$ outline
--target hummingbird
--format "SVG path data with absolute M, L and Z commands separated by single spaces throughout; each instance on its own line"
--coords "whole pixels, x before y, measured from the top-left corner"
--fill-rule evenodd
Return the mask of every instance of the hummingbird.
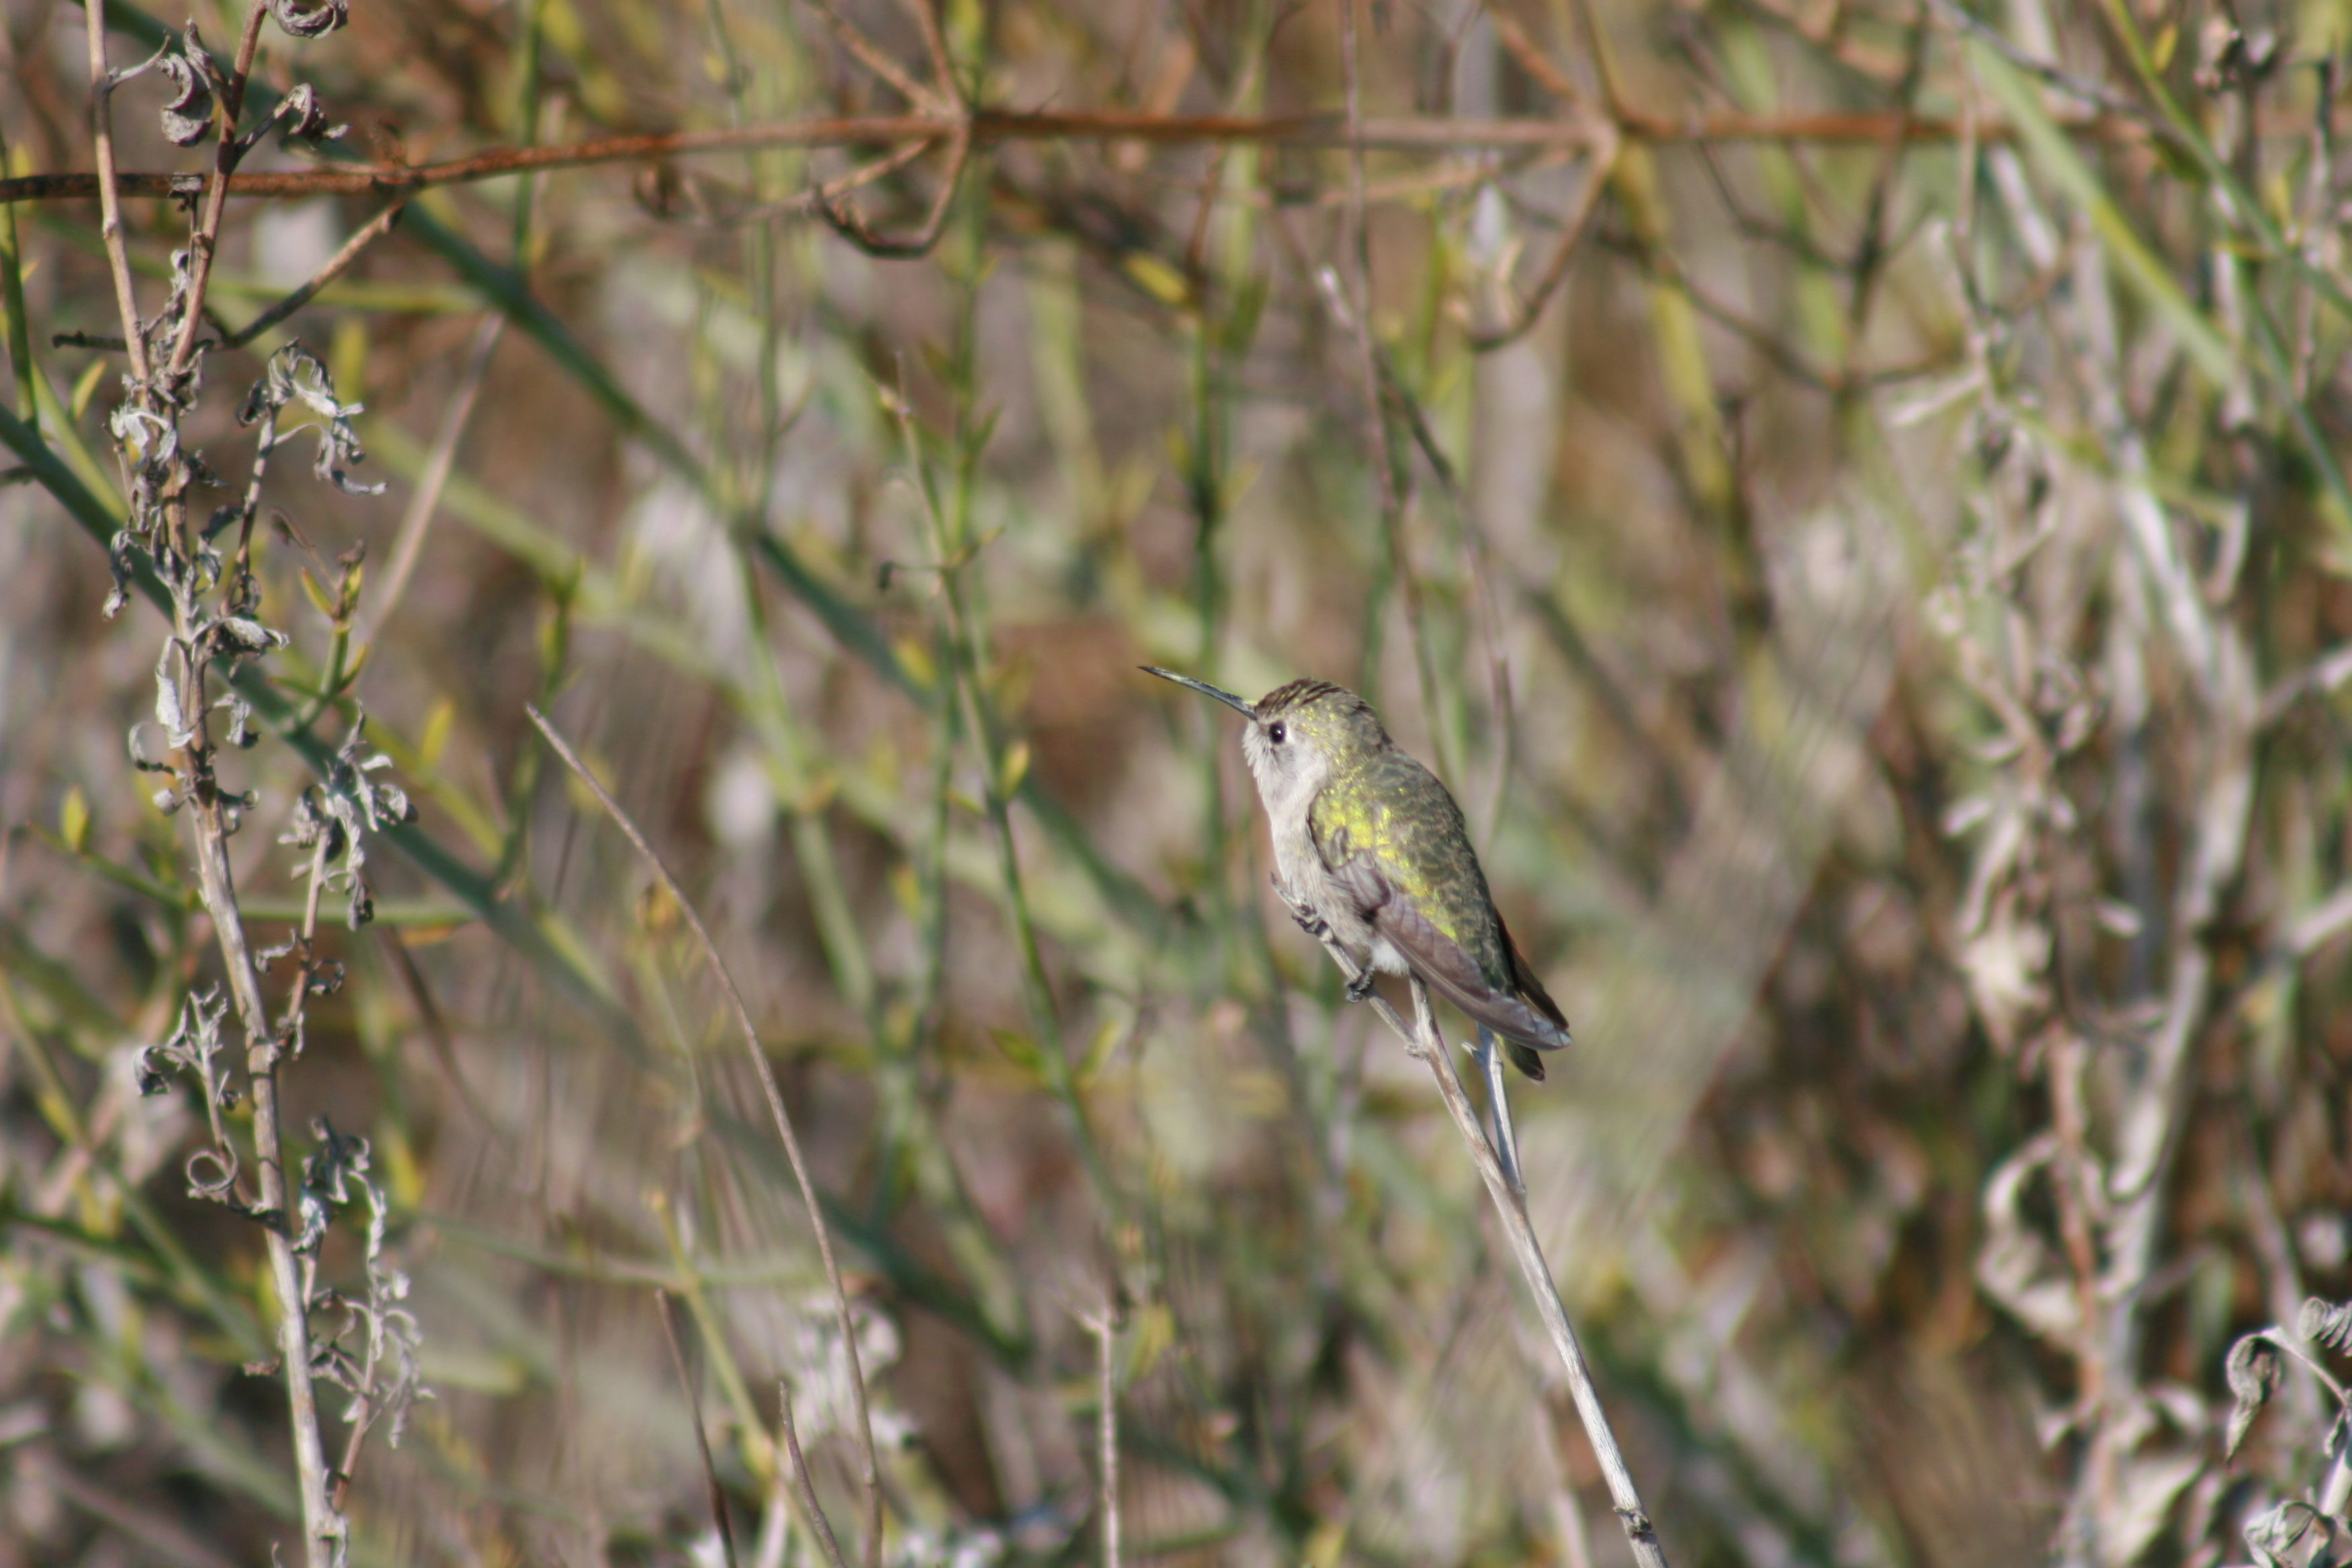
M 1294 679 L 1253 703 L 1205 682 L 1160 668 L 1143 665 L 1144 671 L 1213 698 L 1244 716 L 1242 749 L 1272 827 L 1276 887 L 1311 933 L 1319 936 L 1303 904 L 1354 959 L 1360 973 L 1349 991 L 1357 1001 L 1370 996 L 1374 972 L 1416 976 L 1481 1026 L 1481 1056 L 1491 1063 L 1486 1035 L 1499 1037 L 1511 1063 L 1532 1080 L 1546 1077 L 1540 1053 L 1570 1045 L 1569 1024 L 1518 949 L 1495 905 L 1458 805 L 1439 779 L 1393 742 L 1370 705 L 1352 691 L 1318 679 Z

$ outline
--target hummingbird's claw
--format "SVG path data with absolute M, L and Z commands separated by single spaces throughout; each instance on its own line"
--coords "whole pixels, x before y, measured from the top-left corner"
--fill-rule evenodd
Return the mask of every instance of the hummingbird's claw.
M 1294 895 L 1276 872 L 1271 879 L 1274 889 L 1296 921 L 1306 933 L 1319 942 L 1329 936 L 1329 928 L 1312 905 Z
M 1370 1000 L 1375 993 L 1375 975 L 1373 971 L 1369 966 L 1345 985 L 1347 999 L 1352 1002 L 1364 1002 Z

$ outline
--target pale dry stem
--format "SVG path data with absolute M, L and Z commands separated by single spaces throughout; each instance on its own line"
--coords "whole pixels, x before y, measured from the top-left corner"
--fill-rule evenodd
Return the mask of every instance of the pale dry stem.
M 878 1462 L 873 1438 L 868 1394 L 852 1311 L 820 1200 L 793 1125 L 742 996 L 701 919 L 667 867 L 627 814 L 538 708 L 527 702 L 525 710 L 551 748 L 594 797 L 650 868 L 697 940 L 733 1015 L 806 1208 L 832 1298 L 851 1377 L 866 1506 L 865 1561 L 869 1568 L 879 1562 L 882 1534 L 882 1499 Z M 782 1417 L 792 1459 L 810 1510 L 837 1568 L 842 1562 L 828 1522 L 818 1508 L 794 1431 L 786 1392 Z
M 292 1444 L 304 1530 L 304 1556 L 310 1568 L 328 1568 L 349 1530 L 332 1497 L 313 1378 L 306 1285 L 291 1237 L 277 1069 L 282 1047 L 271 1022 L 236 897 L 227 850 L 228 810 L 212 772 L 203 664 L 191 651 L 189 660 L 195 689 L 195 731 L 184 754 L 200 887 L 221 951 L 231 992 L 246 1033 L 258 1200 L 278 1318 L 278 1351 L 289 1394 Z M 110 99 L 114 80 L 107 66 L 103 6 L 88 6 L 92 132 L 102 216 L 101 231 L 122 324 L 135 403 L 153 413 L 163 395 L 149 353 L 131 281 L 112 142 Z M 184 374 L 193 353 L 233 158 L 223 153 L 198 233 L 179 337 L 164 381 Z M 257 0 L 249 13 L 236 66 L 222 104 L 225 148 L 235 141 L 235 118 L 267 7 Z M 173 592 L 174 639 L 185 649 L 198 646 L 190 592 Z M 183 495 L 166 500 L 167 549 L 185 549 Z
M 1415 1057 L 1426 1062 L 1484 1184 L 1566 1375 L 1570 1389 L 1638 1568 L 1666 1568 L 1667 1559 L 1625 1464 L 1530 1221 L 1523 1194 L 1516 1191 L 1463 1086 L 1445 1047 L 1426 985 L 1416 977 L 1411 982 L 1416 1017 L 1409 1026 L 1386 998 L 1375 992 L 1367 998 L 1374 1010 Z M 1297 898 L 1277 879 L 1275 889 L 1306 928 L 1316 935 L 1351 985 L 1366 974 L 1307 903 Z

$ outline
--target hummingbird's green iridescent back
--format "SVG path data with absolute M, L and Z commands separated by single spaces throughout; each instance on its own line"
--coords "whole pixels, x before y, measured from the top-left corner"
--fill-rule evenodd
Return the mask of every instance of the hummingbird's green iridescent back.
M 1309 808 L 1309 830 L 1328 865 L 1367 851 L 1395 893 L 1409 900 L 1439 936 L 1466 951 L 1486 984 L 1502 989 L 1510 984 L 1490 891 L 1469 842 L 1465 821 L 1448 790 L 1415 759 L 1391 743 L 1344 759 Z

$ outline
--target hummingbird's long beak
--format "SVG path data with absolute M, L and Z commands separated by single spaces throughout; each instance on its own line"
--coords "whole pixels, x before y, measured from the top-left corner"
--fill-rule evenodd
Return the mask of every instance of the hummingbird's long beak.
M 1200 692 L 1223 703 L 1254 721 L 1257 716 L 1255 705 L 1230 692 L 1192 678 L 1157 667 L 1140 666 L 1141 670 Z

